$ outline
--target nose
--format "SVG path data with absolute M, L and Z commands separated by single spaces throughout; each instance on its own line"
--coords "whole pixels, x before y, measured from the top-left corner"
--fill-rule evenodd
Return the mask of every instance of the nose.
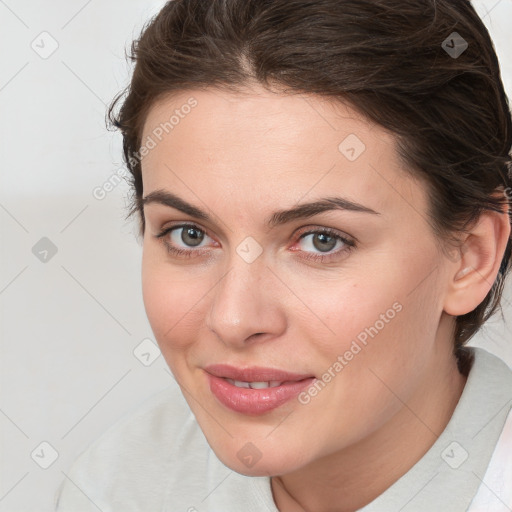
M 261 342 L 280 336 L 286 330 L 286 317 L 279 300 L 280 284 L 268 267 L 263 257 L 259 258 L 251 263 L 247 263 L 235 252 L 231 259 L 229 269 L 213 288 L 205 324 L 227 346 L 232 349 L 239 350 L 256 341 Z

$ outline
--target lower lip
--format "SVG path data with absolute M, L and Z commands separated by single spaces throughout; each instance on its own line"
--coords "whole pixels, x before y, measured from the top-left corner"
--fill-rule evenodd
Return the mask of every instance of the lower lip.
M 257 415 L 266 413 L 279 407 L 299 394 L 305 388 L 311 385 L 315 378 L 313 377 L 299 381 L 286 383 L 272 388 L 256 389 L 240 388 L 230 383 L 223 378 L 217 377 L 207 373 L 211 392 L 223 405 L 236 412 L 251 415 Z

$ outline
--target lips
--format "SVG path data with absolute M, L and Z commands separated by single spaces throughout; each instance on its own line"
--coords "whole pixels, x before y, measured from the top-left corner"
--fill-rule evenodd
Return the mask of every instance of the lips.
M 300 381 L 314 376 L 310 374 L 305 374 L 293 373 L 282 370 L 255 366 L 246 368 L 239 368 L 225 364 L 217 364 L 205 367 L 204 370 L 214 376 L 229 379 L 236 381 L 249 382 L 269 382 L 271 381 L 286 382 Z
M 240 368 L 222 364 L 223 365 L 209 365 L 205 370 L 211 392 L 222 405 L 236 412 L 248 415 L 256 415 L 268 412 L 279 407 L 299 394 L 303 389 L 311 384 L 315 379 L 313 375 L 292 373 L 281 370 L 260 367 Z

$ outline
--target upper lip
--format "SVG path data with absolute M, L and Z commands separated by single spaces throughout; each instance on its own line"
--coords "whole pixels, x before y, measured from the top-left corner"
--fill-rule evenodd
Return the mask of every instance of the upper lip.
M 282 382 L 291 381 L 300 381 L 314 376 L 310 374 L 303 374 L 293 373 L 282 370 L 271 368 L 253 366 L 253 367 L 238 368 L 227 364 L 216 364 L 207 366 L 203 369 L 211 375 L 223 378 L 228 378 L 234 380 L 246 382 L 261 382 L 278 381 Z

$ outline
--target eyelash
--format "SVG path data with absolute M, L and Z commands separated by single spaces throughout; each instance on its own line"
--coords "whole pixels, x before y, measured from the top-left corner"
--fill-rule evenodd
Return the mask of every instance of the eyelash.
M 325 263 L 331 261 L 352 250 L 356 247 L 356 242 L 341 235 L 336 231 L 330 228 L 321 228 L 316 230 L 310 230 L 300 234 L 297 240 L 298 241 L 307 236 L 313 234 L 324 234 L 337 239 L 345 244 L 345 247 L 329 254 L 321 255 L 314 253 L 306 253 L 305 259 Z M 172 226 L 163 230 L 158 234 L 154 236 L 161 241 L 168 252 L 173 255 L 186 258 L 201 256 L 202 250 L 186 249 L 178 248 L 169 244 L 164 237 L 173 231 L 182 228 L 191 228 L 207 235 L 207 232 L 194 224 L 181 224 Z

